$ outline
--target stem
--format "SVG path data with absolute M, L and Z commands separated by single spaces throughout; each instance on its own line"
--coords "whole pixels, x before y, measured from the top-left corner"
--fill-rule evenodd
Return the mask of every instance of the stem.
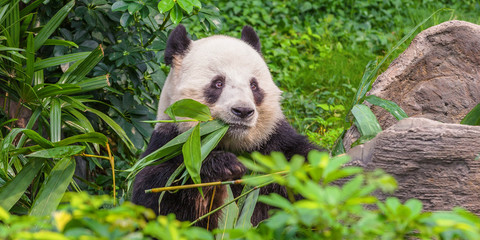
M 163 31 L 165 28 L 165 26 L 168 21 L 170 17 L 170 10 L 165 17 L 162 23 L 162 24 L 157 31 Z M 154 31 L 152 36 L 144 46 L 145 48 L 149 46 L 155 39 L 157 36 Z
M 169 123 L 186 122 L 198 122 L 198 120 L 194 119 L 185 119 L 181 120 L 146 120 L 141 122 L 150 123 Z
M 273 175 L 280 174 L 284 174 L 288 172 L 289 171 L 281 171 L 274 173 L 265 175 L 257 176 L 252 178 L 246 179 L 240 179 L 228 181 L 221 181 L 204 183 L 194 184 L 176 186 L 172 186 L 156 188 L 149 189 L 145 190 L 145 193 L 156 193 L 160 192 L 177 190 L 194 188 L 212 186 L 226 185 L 237 184 L 241 184 L 246 180 L 250 180 L 256 178 L 267 177 Z
M 114 203 L 114 207 L 116 204 L 116 191 L 115 174 L 114 163 L 114 159 L 111 153 L 110 147 L 107 140 L 106 144 L 107 150 L 109 156 L 109 160 L 111 165 L 112 170 L 113 188 L 113 193 Z
M 242 197 L 260 188 L 270 184 L 274 182 L 273 180 L 268 182 L 267 182 L 258 186 L 256 186 L 248 191 L 247 191 L 239 196 L 217 208 L 202 216 L 197 219 L 190 224 L 190 226 L 191 226 L 202 220 L 207 217 L 216 212 L 227 206 L 236 201 Z

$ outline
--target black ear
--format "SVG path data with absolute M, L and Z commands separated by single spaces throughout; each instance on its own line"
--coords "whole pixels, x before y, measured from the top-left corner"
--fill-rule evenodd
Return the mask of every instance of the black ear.
M 164 59 L 166 64 L 168 65 L 172 64 L 173 58 L 176 55 L 182 55 L 186 53 L 191 42 L 192 41 L 188 38 L 186 30 L 184 26 L 180 24 L 171 32 L 169 37 L 167 41 L 166 48 L 164 54 Z
M 245 41 L 247 43 L 252 46 L 255 50 L 261 54 L 261 44 L 258 36 L 252 27 L 251 27 L 247 25 L 243 27 L 241 36 L 241 40 Z

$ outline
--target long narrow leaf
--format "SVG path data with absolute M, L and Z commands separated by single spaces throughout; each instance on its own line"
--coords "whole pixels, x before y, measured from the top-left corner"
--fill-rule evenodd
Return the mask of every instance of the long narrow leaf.
M 29 215 L 36 216 L 45 216 L 49 215 L 54 211 L 55 211 L 68 186 L 72 179 L 75 168 L 75 161 L 71 158 L 63 158 L 59 161 L 58 161 L 48 176 L 46 180 L 42 186 L 34 202 Z
M 28 14 L 29 14 L 44 2 L 46 0 L 37 0 L 29 4 L 24 8 L 20 11 L 20 17 L 22 18 Z
M 243 229 L 247 230 L 251 228 L 252 227 L 251 220 L 258 198 L 260 189 L 256 189 L 248 195 L 242 208 L 241 213 L 236 224 L 235 228 Z
M 12 181 L 9 182 L 0 189 L 0 207 L 1 207 L 8 211 L 20 198 L 24 193 L 33 180 L 37 175 L 39 171 L 43 166 L 45 160 L 37 159 L 33 159 L 26 165 L 25 165 Z
M 26 73 L 27 79 L 32 79 L 31 81 L 27 81 L 30 82 L 32 85 L 33 83 L 34 71 L 34 62 L 35 58 L 34 45 L 34 40 L 33 33 L 29 33 L 28 38 L 27 36 L 27 41 L 26 58 Z
M 383 108 L 389 112 L 398 120 L 400 120 L 409 116 L 404 112 L 402 108 L 398 106 L 395 102 L 384 99 L 378 97 L 373 95 L 369 95 L 364 99 L 374 105 L 378 106 Z
M 372 112 L 368 106 L 361 104 L 356 104 L 352 109 L 352 113 L 355 118 L 356 122 L 355 120 L 356 125 L 362 136 L 374 137 L 375 136 L 382 130 L 377 120 L 375 115 Z
M 201 157 L 200 132 L 199 125 L 197 124 L 182 148 L 183 157 L 186 168 L 191 178 L 195 184 L 201 183 L 200 173 L 201 163 L 202 165 Z
M 99 117 L 113 129 L 131 152 L 136 152 L 136 148 L 128 137 L 123 129 L 112 119 L 107 115 L 102 112 L 92 108 L 89 108 L 86 110 L 95 114 Z
M 54 158 L 63 158 L 72 156 L 80 153 L 84 151 L 85 147 L 86 146 L 82 146 L 75 145 L 71 146 L 61 146 L 42 150 L 35 152 L 31 153 L 25 157 L 45 158 L 49 158 L 47 159 Z
M 94 50 L 71 72 L 65 73 L 67 76 L 61 79 L 61 83 L 76 83 L 84 79 L 87 74 L 92 70 L 103 57 L 104 55 L 103 49 L 101 45 L 100 45 Z
M 218 230 L 220 230 L 222 234 L 221 239 L 227 239 L 225 235 L 227 229 L 234 229 L 235 225 L 235 221 L 236 221 L 238 216 L 239 210 L 236 204 L 231 204 L 222 209 L 222 213 L 218 223 Z M 226 185 L 227 193 L 227 197 L 224 202 L 228 202 L 233 201 L 234 197 L 234 196 L 229 185 Z
M 22 132 L 29 138 L 34 141 L 42 147 L 45 148 L 50 148 L 54 147 L 54 144 L 50 141 L 42 137 L 41 135 L 34 131 L 29 129 L 23 129 Z
M 32 129 L 37 120 L 40 115 L 42 111 L 42 108 L 37 107 L 35 110 L 32 114 L 25 128 L 28 129 Z M 27 137 L 25 136 L 27 135 L 23 134 L 17 144 L 16 148 L 21 148 L 25 142 Z
M 191 99 L 185 99 L 178 101 L 171 105 L 166 109 L 165 113 L 170 116 L 171 119 L 175 120 L 175 117 L 186 117 L 198 120 L 199 121 L 207 121 L 212 119 L 212 117 L 209 108 L 205 105 Z
M 171 154 L 180 153 L 182 144 L 185 143 L 193 130 L 191 129 L 179 135 L 160 148 L 148 155 L 137 161 L 131 168 L 125 171 L 130 172 L 127 178 L 133 177 L 139 171 L 145 167 L 154 163 L 157 164 L 161 163 L 165 161 L 164 157 L 171 155 Z M 217 121 L 209 121 L 211 122 L 201 123 L 200 128 L 200 137 L 218 130 L 225 126 L 225 124 L 221 122 Z
M 35 62 L 34 67 L 34 71 L 37 71 L 46 68 L 56 66 L 67 63 L 82 60 L 83 60 L 92 52 L 82 52 L 78 53 L 74 53 L 55 57 L 52 57 Z
M 480 125 L 480 104 L 478 104 L 462 119 L 461 124 L 472 125 Z
M 108 75 L 103 75 L 101 76 L 100 76 L 88 79 L 85 79 L 79 82 L 78 83 L 78 84 L 81 88 L 82 92 L 86 92 L 94 90 L 101 89 L 107 86 L 108 86 Z
M 42 28 L 37 35 L 35 39 L 35 51 L 39 49 L 45 42 L 50 36 L 60 25 L 73 7 L 75 2 L 74 1 L 70 1 L 55 14 L 46 25 L 42 27 Z
M 59 100 L 54 98 L 51 103 L 50 116 L 50 130 L 51 140 L 52 142 L 56 142 L 60 141 L 61 137 L 61 104 Z
M 63 46 L 72 47 L 78 48 L 78 45 L 75 43 L 71 41 L 56 39 L 47 39 L 44 44 L 45 45 Z
M 99 144 L 105 147 L 108 140 L 106 136 L 104 134 L 96 132 L 90 132 L 92 133 L 81 134 L 66 138 L 56 143 L 55 144 L 55 145 L 60 146 L 65 146 L 70 145 L 76 143 L 87 143 L 85 142 Z

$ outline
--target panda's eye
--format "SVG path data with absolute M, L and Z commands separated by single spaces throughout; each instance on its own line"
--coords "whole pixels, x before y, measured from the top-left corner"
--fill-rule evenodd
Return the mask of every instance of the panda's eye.
M 258 88 L 258 86 L 256 82 L 252 81 L 250 84 L 251 89 L 252 91 L 256 91 Z
M 223 81 L 219 80 L 218 79 L 215 83 L 215 87 L 219 89 L 223 87 Z

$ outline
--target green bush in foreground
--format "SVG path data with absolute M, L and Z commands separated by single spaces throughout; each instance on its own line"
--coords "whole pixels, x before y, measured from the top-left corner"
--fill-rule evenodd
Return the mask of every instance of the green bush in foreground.
M 67 193 L 63 200 L 69 203 L 63 205 L 49 217 L 20 216 L 12 215 L 0 208 L 0 238 L 5 239 L 187 239 L 271 239 L 458 239 L 480 239 L 480 218 L 464 210 L 458 209 L 448 212 L 422 212 L 422 203 L 415 199 L 411 199 L 402 204 L 397 198 L 391 198 L 381 201 L 371 194 L 376 191 L 392 192 L 397 184 L 392 177 L 380 171 L 366 172 L 357 167 L 342 167 L 349 160 L 346 156 L 331 158 L 325 153 L 311 152 L 305 164 L 302 157 L 295 157 L 289 162 L 279 152 L 268 157 L 257 154 L 252 155 L 253 160 L 242 159 L 243 163 L 256 173 L 270 173 L 260 178 L 245 178 L 248 185 L 257 186 L 271 180 L 287 187 L 293 199 L 294 194 L 300 194 L 304 198 L 297 201 L 291 201 L 275 194 L 260 196 L 258 200 L 279 208 L 272 212 L 272 217 L 254 228 L 224 229 L 217 229 L 212 232 L 192 226 L 187 222 L 178 222 L 173 215 L 155 217 L 151 210 L 125 202 L 119 206 L 112 207 L 113 200 L 105 196 L 90 196 L 85 193 Z M 278 174 L 278 172 L 289 172 L 286 174 Z

